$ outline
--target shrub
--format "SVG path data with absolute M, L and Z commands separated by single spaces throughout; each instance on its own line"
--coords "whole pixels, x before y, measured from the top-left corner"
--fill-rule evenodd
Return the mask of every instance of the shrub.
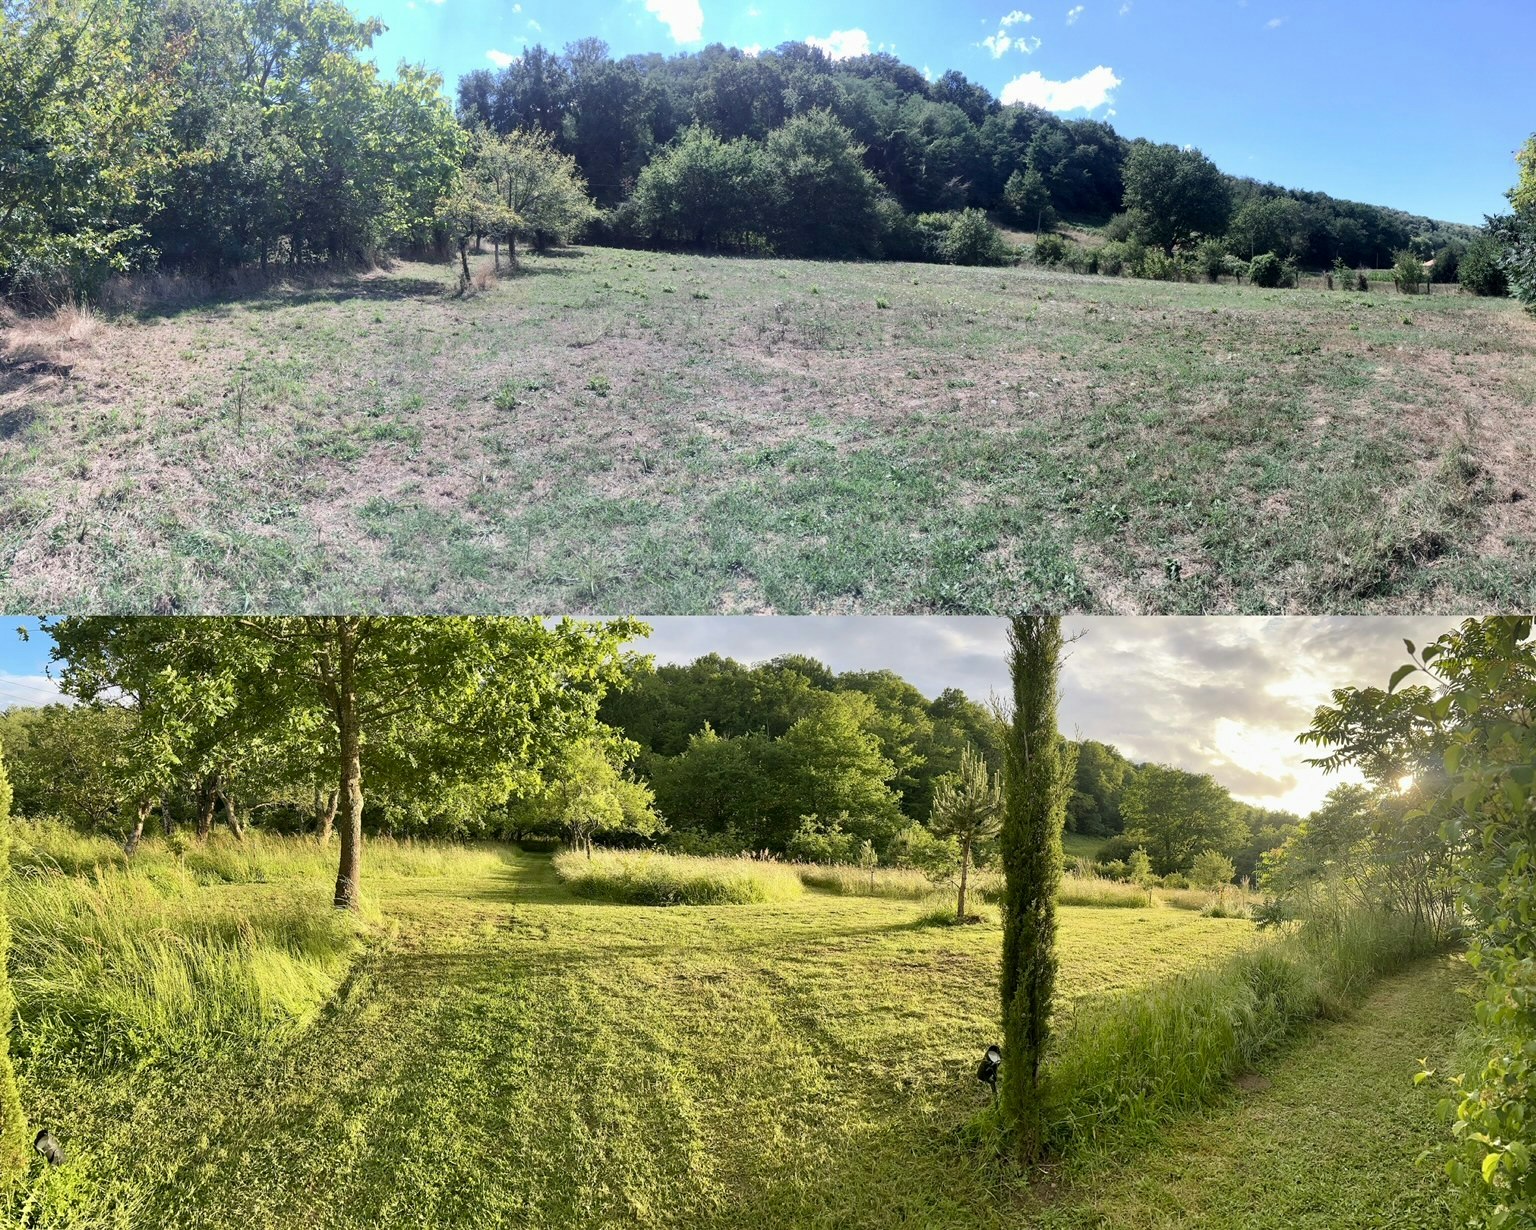
M 1421 283 L 1426 281 L 1425 271 L 1419 258 L 1410 250 L 1404 249 L 1395 254 L 1391 277 L 1401 294 L 1418 294 Z
M 1478 296 L 1497 297 L 1506 295 L 1508 291 L 1507 279 L 1500 262 L 1501 247 L 1490 236 L 1482 235 L 1473 241 L 1461 259 L 1457 277 L 1463 289 Z
M 1229 254 L 1223 258 L 1223 273 L 1240 282 L 1250 276 L 1250 266 L 1248 261 L 1234 255 Z
M 1095 854 L 1095 858 L 1100 864 L 1115 861 L 1126 862 L 1136 847 L 1125 834 L 1119 833 L 1109 838 L 1100 845 Z
M 792 899 L 803 893 L 803 886 L 795 869 L 785 864 L 746 858 L 700 858 L 647 851 L 635 852 L 597 851 L 590 856 L 570 849 L 553 857 L 555 874 L 578 896 L 631 904 L 655 906 L 749 904 Z
M 844 831 L 839 819 L 824 824 L 815 816 L 802 816 L 800 825 L 786 845 L 786 852 L 791 861 L 821 864 L 844 864 L 854 862 L 858 843 L 853 835 Z
M 981 209 L 965 209 L 955 216 L 941 243 L 940 254 L 947 263 L 971 266 L 996 265 L 1011 263 L 1015 257 L 998 230 Z
M 1126 268 L 1126 253 L 1124 244 L 1112 241 L 1096 249 L 1096 257 L 1098 272 L 1110 276 L 1119 276 Z
M 1195 265 L 1208 281 L 1215 282 L 1225 271 L 1225 263 L 1227 259 L 1226 245 L 1223 241 L 1213 238 L 1206 238 L 1200 242 L 1195 253 Z
M 1162 877 L 1162 887 L 1175 890 L 1184 890 L 1190 887 L 1189 879 L 1181 873 L 1175 872 Z
M 935 878 L 947 875 L 957 868 L 959 855 L 957 839 L 950 837 L 939 837 L 923 825 L 912 822 L 896 833 L 891 841 L 887 856 L 893 866 L 905 869 L 915 869 Z
M 1129 212 L 1122 212 L 1113 215 L 1105 225 L 1102 232 L 1107 241 L 1122 243 L 1131 240 L 1135 232 L 1135 220 Z
M 896 200 L 889 196 L 883 196 L 876 202 L 876 218 L 880 253 L 887 259 L 903 261 L 930 261 L 935 259 L 929 235 L 914 216 L 906 212 Z
M 1129 865 L 1127 861 L 1118 859 L 1099 864 L 1099 872 L 1103 877 L 1119 881 L 1128 880 L 1130 875 Z
M 1061 236 L 1050 234 L 1037 236 L 1032 253 L 1034 263 L 1048 266 L 1060 263 L 1066 257 L 1067 243 Z
M 1249 266 L 1248 275 L 1250 281 L 1256 286 L 1267 288 L 1276 288 L 1281 285 L 1284 274 L 1283 266 L 1279 257 L 1274 252 L 1267 252 L 1254 257 Z
M 1234 862 L 1217 851 L 1208 849 L 1197 854 L 1190 872 L 1190 880 L 1196 887 L 1213 890 L 1232 883 L 1235 877 Z
M 1057 219 L 1044 179 L 1038 171 L 1015 169 L 1004 186 L 1003 197 L 1009 214 L 1016 222 L 1038 233 L 1050 232 L 1055 226 Z
M 1436 283 L 1452 283 L 1458 280 L 1460 252 L 1455 246 L 1447 245 L 1435 254 L 1429 275 L 1429 281 Z

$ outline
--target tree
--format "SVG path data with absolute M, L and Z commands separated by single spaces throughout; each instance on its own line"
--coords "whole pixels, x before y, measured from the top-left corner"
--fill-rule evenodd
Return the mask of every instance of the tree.
M 1137 231 L 1148 244 L 1155 244 L 1170 254 L 1178 247 L 1188 246 L 1196 236 L 1221 236 L 1226 230 L 1232 207 L 1230 183 L 1216 166 L 1197 150 L 1138 141 L 1133 144 L 1124 164 L 1124 203 L 1133 216 Z
M 472 784 L 494 798 L 534 788 L 575 742 L 599 733 L 596 710 L 604 690 L 623 681 L 620 646 L 645 628 L 631 619 L 590 625 L 567 620 L 552 628 L 533 618 L 327 616 L 212 619 L 70 617 L 50 626 L 56 657 L 66 661 L 64 689 L 87 700 L 116 687 L 142 696 L 145 730 L 174 754 L 191 746 L 212 719 L 227 713 L 244 714 L 243 738 L 274 747 L 326 747 L 338 781 L 340 856 L 334 899 L 338 909 L 360 906 L 364 769 L 386 792 L 425 795 Z
M 1464 289 L 1476 295 L 1488 297 L 1501 297 L 1508 293 L 1508 282 L 1500 261 L 1500 246 L 1490 234 L 1482 234 L 1473 240 L 1462 257 L 1458 269 L 1458 280 Z
M 496 201 L 502 209 L 492 234 L 500 233 L 509 243 L 509 258 L 516 267 L 516 240 L 521 237 L 541 247 L 567 241 L 597 215 L 573 158 L 558 151 L 550 134 L 538 129 L 520 129 L 498 137 L 484 128 L 476 138 L 471 165 L 488 199 Z
M 565 828 L 574 847 L 584 848 L 590 858 L 594 838 L 605 833 L 626 832 L 649 837 L 662 830 L 662 823 L 654 808 L 654 796 L 649 788 L 625 774 L 615 760 L 633 753 L 633 745 L 618 745 L 587 738 L 568 747 L 556 767 L 547 774 L 539 792 L 526 800 L 520 816 L 542 827 Z
M 1059 617 L 1014 617 L 1009 633 L 1013 709 L 1005 742 L 1004 807 L 1000 838 L 1005 885 L 1003 905 L 1003 953 L 1001 991 L 1005 1057 L 1001 1103 L 1003 1115 L 1026 1160 L 1040 1156 L 1045 1136 L 1039 1093 L 1039 1069 L 1048 1038 L 1057 966 L 1055 900 L 1062 869 L 1062 831 L 1074 768 L 1071 749 L 1057 731 L 1058 679 L 1063 642 Z
M 787 250 L 799 255 L 843 257 L 872 255 L 876 248 L 878 183 L 863 162 L 864 150 L 831 112 L 818 109 L 796 116 L 768 136 L 765 149 L 776 183 L 776 196 L 780 204 L 776 229 Z
M 9 1050 L 10 1027 L 15 1017 L 15 1005 L 8 972 L 8 959 L 11 939 L 9 917 L 4 902 L 0 899 L 0 1185 L 7 1184 L 25 1171 L 27 1162 L 25 1121 Z M 5 769 L 4 748 L 0 746 L 0 877 L 9 878 L 11 790 Z
M 999 830 L 1002 814 L 1002 789 L 998 776 L 988 772 L 986 764 L 969 745 L 963 752 L 959 774 L 941 780 L 935 791 L 930 829 L 938 836 L 958 838 L 960 845 L 957 921 L 964 922 L 968 873 L 974 847 L 980 842 L 991 839 Z
M 1312 762 L 1328 771 L 1353 764 L 1381 789 L 1394 789 L 1411 772 L 1416 796 L 1403 818 L 1421 817 L 1424 828 L 1450 840 L 1457 854 L 1449 872 L 1471 931 L 1470 962 L 1478 977 L 1477 1030 L 1485 1059 L 1480 1068 L 1447 1081 L 1448 1105 L 1453 1114 L 1452 1138 L 1443 1149 L 1445 1171 L 1462 1192 L 1461 1224 L 1483 1228 L 1525 1226 L 1536 1220 L 1536 1001 L 1530 989 L 1536 962 L 1536 875 L 1536 645 L 1531 617 L 1497 617 L 1466 622 L 1420 650 L 1406 641 L 1409 660 L 1394 671 L 1386 688 L 1338 689 L 1300 740 L 1326 750 Z M 1411 676 L 1427 682 L 1400 687 Z
M 1055 228 L 1057 217 L 1043 178 L 1036 169 L 1016 169 L 1009 177 L 1004 187 L 1004 201 L 1011 217 L 1021 225 L 1030 227 L 1037 233 L 1049 232 Z
M 679 241 L 701 247 L 717 247 L 731 240 L 739 243 L 751 234 L 765 231 L 774 214 L 772 173 L 761 145 L 743 137 L 726 143 L 708 129 L 696 125 L 688 129 L 679 140 L 651 161 L 640 173 L 633 196 L 640 224 L 654 238 L 671 242 Z
M 895 765 L 883 755 L 878 738 L 870 729 L 875 719 L 873 700 L 861 692 L 820 693 L 805 716 L 796 722 L 779 742 L 784 801 L 795 815 L 849 815 L 848 831 L 883 846 L 899 827 L 900 815 L 897 797 L 888 784 L 895 773 Z
M 1247 837 L 1231 796 L 1208 775 L 1197 775 L 1164 765 L 1143 765 L 1123 797 L 1121 806 L 1129 842 L 1146 848 L 1156 875 L 1188 871 L 1199 851 L 1209 848 L 1224 852 L 1236 849 Z

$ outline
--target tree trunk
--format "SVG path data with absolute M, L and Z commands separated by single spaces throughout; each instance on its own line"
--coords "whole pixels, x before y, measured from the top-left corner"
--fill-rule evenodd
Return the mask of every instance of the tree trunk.
M 957 915 L 957 921 L 964 923 L 966 915 L 966 901 L 968 868 L 972 838 L 971 832 L 967 832 L 964 838 L 962 846 L 962 859 L 958 892 Z
M 218 774 L 208 778 L 199 778 L 197 789 L 197 803 L 196 836 L 199 841 L 206 840 L 210 835 L 219 791 L 218 782 Z
M 239 817 L 236 801 L 231 791 L 221 790 L 220 795 L 225 811 L 225 819 L 235 839 L 243 841 L 244 831 L 244 826 Z
M 467 237 L 461 237 L 458 244 L 462 270 L 461 275 L 461 293 L 467 289 L 472 280 L 467 258 Z
M 169 838 L 173 832 L 174 824 L 169 808 L 166 795 L 162 793 L 159 800 L 159 804 L 163 833 L 165 837 Z
M 147 819 L 154 808 L 154 801 L 149 798 L 140 802 L 137 810 L 136 821 L 124 845 L 124 852 L 126 856 L 132 856 L 136 851 L 142 839 L 144 829 Z
M 338 797 L 340 801 L 340 860 L 333 904 L 338 908 L 359 909 L 363 798 L 360 755 L 361 737 L 356 691 L 356 629 L 349 621 L 342 619 L 338 654 L 337 707 L 340 753 Z

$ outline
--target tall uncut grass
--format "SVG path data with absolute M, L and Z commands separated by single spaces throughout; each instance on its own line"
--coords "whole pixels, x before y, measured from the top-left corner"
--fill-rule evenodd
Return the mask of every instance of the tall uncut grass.
M 578 895 L 601 900 L 648 905 L 747 904 L 786 900 L 802 895 L 805 889 L 794 867 L 785 864 L 742 858 L 710 858 L 649 852 L 597 851 L 590 858 L 580 851 L 566 851 L 556 855 L 552 864 L 557 875 Z
M 855 866 L 836 864 L 793 864 L 793 868 L 805 886 L 820 891 L 837 895 L 885 898 L 904 900 L 925 900 L 939 891 L 952 895 L 948 889 L 941 889 L 924 873 L 913 869 L 895 868 L 864 869 Z
M 366 903 L 361 917 L 337 911 L 330 905 L 338 847 L 307 838 L 248 833 L 242 842 L 225 833 L 177 849 L 160 837 L 150 837 L 130 859 L 116 842 L 44 822 L 16 825 L 13 863 L 6 894 L 15 935 L 11 964 L 18 1007 L 17 1052 L 33 1060 L 52 1058 L 86 1062 L 137 1061 L 237 1045 L 258 1046 L 280 1041 L 311 1022 L 349 972 L 377 915 Z M 368 879 L 463 874 L 495 869 L 507 855 L 493 848 L 371 839 L 365 853 Z
M 1399 917 L 1363 912 L 1310 921 L 1297 931 L 1242 952 L 1209 969 L 1182 975 L 1145 989 L 1081 1003 L 1062 1030 L 1047 1065 L 1047 1131 L 1053 1150 L 1067 1151 L 1142 1132 L 1206 1104 L 1228 1087 L 1231 1078 L 1253 1067 L 1309 1021 L 1342 1013 L 1378 978 L 1437 948 L 1435 937 L 1412 931 Z

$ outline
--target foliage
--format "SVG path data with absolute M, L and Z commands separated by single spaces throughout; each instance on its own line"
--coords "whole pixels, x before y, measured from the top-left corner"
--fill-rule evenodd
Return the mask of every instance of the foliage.
M 1220 236 L 1225 232 L 1232 208 L 1230 187 L 1215 165 L 1197 150 L 1139 141 L 1133 143 L 1124 165 L 1125 205 L 1134 218 L 1137 233 L 1147 242 L 1171 254 L 1176 248 L 1189 245 L 1197 236 Z
M 1474 239 L 1462 256 L 1458 268 L 1458 279 L 1463 289 L 1480 296 L 1489 297 L 1500 297 L 1508 293 L 1508 281 L 1500 262 L 1501 247 L 1491 235 L 1483 234 Z
M 633 198 L 639 225 L 654 238 L 665 243 L 685 243 L 700 247 L 745 246 L 750 235 L 767 232 L 774 220 L 777 185 L 761 144 L 744 137 L 726 143 L 709 129 L 695 124 L 645 166 L 638 177 Z
M 998 230 L 981 210 L 972 208 L 962 211 L 953 216 L 940 241 L 938 252 L 945 263 L 970 266 L 1002 265 L 1013 261 L 1013 253 Z
M 878 232 L 876 208 L 880 185 L 863 163 L 864 148 L 857 143 L 851 131 L 828 110 L 818 109 L 796 116 L 769 134 L 765 144 L 766 157 L 778 188 L 779 209 L 773 229 L 785 251 L 796 255 L 848 257 L 874 255 Z
M 585 739 L 572 743 L 560 751 L 557 765 L 544 771 L 535 792 L 510 801 L 509 810 L 517 817 L 519 828 L 565 831 L 573 844 L 591 850 L 594 838 L 621 832 L 649 838 L 664 832 L 664 825 L 654 809 L 654 797 L 650 789 L 627 774 L 615 760 L 630 755 L 633 746 L 614 747 L 611 740 Z
M 1198 775 L 1160 765 L 1147 765 L 1140 770 L 1122 798 L 1121 807 L 1125 819 L 1127 839 L 1146 850 L 1155 874 L 1187 871 L 1200 851 L 1207 848 L 1229 852 L 1245 841 L 1247 834 L 1232 797 L 1208 775 Z
M 1049 1037 L 1057 971 L 1055 898 L 1062 872 L 1062 830 L 1074 772 L 1074 750 L 1061 739 L 1057 727 L 1058 681 L 1063 642 L 1059 616 L 1017 616 L 1010 625 L 1011 718 L 1005 743 L 1004 806 L 1000 842 L 1004 878 L 1001 996 L 1005 1055 L 1001 1103 L 1005 1122 L 1024 1158 L 1038 1157 L 1046 1142 L 1039 1091 L 1039 1071 Z
M 1054 229 L 1058 219 L 1043 178 L 1036 169 L 1014 169 L 1004 186 L 1003 199 L 1010 215 L 1020 225 L 1026 226 L 1039 235 Z
M 1264 252 L 1254 257 L 1249 263 L 1247 275 L 1253 285 L 1264 288 L 1276 288 L 1281 286 L 1284 274 L 1282 260 L 1274 252 Z
M 1037 237 L 1032 250 L 1032 258 L 1036 264 L 1049 266 L 1061 263 L 1066 258 L 1067 244 L 1064 238 L 1058 235 L 1042 234 Z
M 1387 688 L 1339 689 L 1302 738 L 1327 750 L 1316 762 L 1329 769 L 1353 763 L 1382 786 L 1412 774 L 1416 796 L 1403 818 L 1435 833 L 1456 852 L 1450 873 L 1473 929 L 1469 959 L 1482 983 L 1475 1014 L 1483 1038 L 1482 1068 L 1451 1077 L 1445 1104 L 1453 1135 L 1445 1150 L 1445 1171 L 1464 1193 L 1466 1224 L 1484 1227 L 1517 1226 L 1536 1218 L 1536 1171 L 1532 1125 L 1536 1123 L 1536 926 L 1536 689 L 1536 649 L 1530 616 L 1469 620 L 1421 650 L 1406 642 L 1410 660 L 1393 673 Z M 1401 686 L 1417 674 L 1428 682 Z
M 1123 883 L 1106 877 L 1066 875 L 1061 879 L 1056 896 L 1057 905 L 1100 908 L 1147 908 L 1153 904 L 1152 894 L 1145 886 L 1135 883 Z
M 748 859 L 697 858 L 645 851 L 639 852 L 598 851 L 590 856 L 568 850 L 555 856 L 553 863 L 557 875 L 579 896 L 631 904 L 660 906 L 691 905 L 753 904 L 791 899 L 804 890 L 796 869 L 784 864 Z
M 1070 832 L 1101 836 L 1120 832 L 1124 825 L 1120 810 L 1120 799 L 1135 773 L 1135 766 L 1113 746 L 1092 740 L 1079 742 L 1072 796 L 1069 801 L 1067 827 Z
M 137 789 L 143 797 L 159 793 L 189 761 L 197 773 L 260 773 L 309 792 L 328 759 L 338 782 L 340 847 L 336 905 L 359 906 L 364 774 L 398 798 L 449 796 L 461 805 L 480 795 L 489 803 L 534 790 L 578 741 L 609 737 L 596 718 L 601 694 L 624 681 L 620 646 L 644 627 L 632 621 L 546 624 L 533 618 L 331 617 L 210 619 L 71 617 L 49 625 L 66 692 L 88 702 L 118 695 L 132 699 L 142 733 L 134 742 Z
M 1189 872 L 1189 880 L 1195 887 L 1210 890 L 1217 890 L 1234 882 L 1236 873 L 1233 861 L 1217 850 L 1207 849 L 1202 851 L 1195 857 Z M 1179 887 L 1171 884 L 1167 887 Z
M 963 752 L 958 774 L 941 779 L 935 792 L 930 827 L 936 835 L 958 839 L 960 849 L 957 918 L 964 919 L 965 913 L 967 880 L 974 848 L 998 835 L 1001 826 L 1003 803 L 1000 777 L 989 772 L 983 758 L 968 745 Z
M 1421 288 L 1429 279 L 1421 261 L 1413 251 L 1405 249 L 1395 253 L 1392 274 L 1394 283 L 1400 292 L 1406 294 L 1418 294 Z

